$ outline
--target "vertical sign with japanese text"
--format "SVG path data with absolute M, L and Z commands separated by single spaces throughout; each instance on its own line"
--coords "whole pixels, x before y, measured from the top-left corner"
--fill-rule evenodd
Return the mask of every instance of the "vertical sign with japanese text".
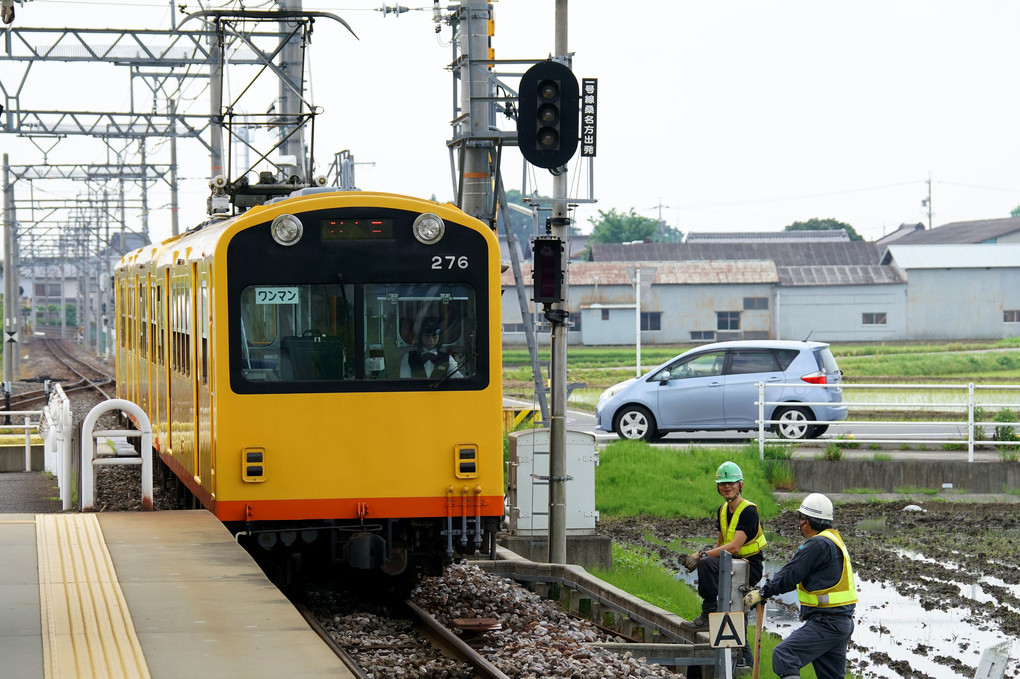
M 581 157 L 596 157 L 597 105 L 597 78 L 583 78 L 581 89 L 581 114 L 582 118 L 581 135 Z

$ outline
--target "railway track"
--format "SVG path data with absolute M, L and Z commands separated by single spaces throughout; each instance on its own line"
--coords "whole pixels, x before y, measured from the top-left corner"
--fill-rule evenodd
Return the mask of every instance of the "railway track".
M 37 365 L 33 368 L 38 375 L 44 375 L 52 381 L 61 381 L 65 393 L 69 394 L 93 392 L 96 396 L 103 400 L 114 398 L 115 388 L 115 377 L 107 370 L 83 359 L 65 345 L 67 340 L 56 339 L 45 337 L 33 337 L 27 344 L 32 361 Z M 24 410 L 45 404 L 48 394 L 44 388 L 10 395 L 10 410 Z
M 441 623 L 427 611 L 409 599 L 400 603 L 400 612 L 411 620 L 418 637 L 429 642 L 433 654 L 463 665 L 465 674 L 480 679 L 510 679 L 507 675 L 496 667 L 452 630 Z M 380 643 L 362 644 L 357 650 L 346 648 L 335 640 L 319 617 L 304 605 L 298 604 L 297 608 L 312 628 L 337 655 L 358 679 L 369 679 L 377 674 L 363 667 L 356 658 L 360 650 L 370 650 L 374 653 L 397 654 L 413 648 L 416 662 L 425 661 L 421 645 L 409 644 L 404 639 L 396 638 Z

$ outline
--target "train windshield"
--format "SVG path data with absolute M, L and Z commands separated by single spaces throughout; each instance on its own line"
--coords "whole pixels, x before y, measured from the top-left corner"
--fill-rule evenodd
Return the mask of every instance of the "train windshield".
M 314 284 L 275 286 L 249 285 L 241 294 L 241 373 L 249 382 L 305 382 L 375 380 L 441 380 L 470 378 L 476 371 L 477 310 L 474 287 L 461 283 L 395 284 Z

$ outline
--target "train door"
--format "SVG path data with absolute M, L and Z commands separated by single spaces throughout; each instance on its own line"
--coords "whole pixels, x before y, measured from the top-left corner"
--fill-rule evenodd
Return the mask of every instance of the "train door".
M 148 368 L 149 344 L 147 340 L 148 328 L 148 311 L 147 275 L 142 275 L 135 278 L 136 284 L 135 298 L 137 301 L 134 334 L 137 339 L 135 369 L 135 380 L 136 388 L 133 401 L 140 406 L 146 413 L 149 409 L 149 375 Z
M 137 365 L 138 357 L 134 344 L 135 343 L 137 287 L 136 277 L 130 276 L 126 280 L 125 300 L 125 312 L 126 326 L 124 330 L 125 334 L 123 340 L 124 352 L 127 357 L 126 386 L 124 390 L 125 398 L 130 401 L 137 403 Z
M 127 282 L 127 278 L 117 279 L 115 303 L 117 311 L 117 327 L 116 325 L 118 351 L 116 353 L 115 371 L 117 382 L 117 395 L 121 398 L 126 398 L 128 381 L 127 372 L 127 366 L 130 360 L 126 351 L 126 315 L 127 311 L 125 306 Z
M 155 443 L 161 451 L 165 451 L 170 447 L 169 428 L 169 387 L 167 349 L 169 345 L 167 335 L 168 324 L 167 319 L 166 291 L 169 286 L 169 271 L 162 274 L 156 273 L 151 291 L 153 296 L 153 341 L 154 347 L 152 364 L 154 405 L 155 417 L 153 421 Z
M 191 347 L 193 359 L 191 367 L 193 400 L 194 406 L 192 410 L 192 428 L 194 439 L 195 469 L 196 479 L 202 486 L 211 491 L 210 438 L 208 423 L 210 419 L 209 405 L 210 389 L 208 369 L 209 329 L 209 286 L 207 269 L 199 270 L 198 263 L 193 263 L 191 271 L 193 298 L 191 307 L 193 314 Z

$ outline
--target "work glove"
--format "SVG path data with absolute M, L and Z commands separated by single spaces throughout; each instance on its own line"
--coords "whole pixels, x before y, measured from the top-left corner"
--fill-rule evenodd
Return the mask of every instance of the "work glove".
M 764 601 L 760 589 L 753 589 L 744 596 L 743 601 L 745 608 L 749 609 L 754 607 Z
M 687 556 L 684 561 L 684 565 L 688 573 L 692 572 L 697 569 L 699 563 L 701 559 L 701 552 L 695 552 Z

